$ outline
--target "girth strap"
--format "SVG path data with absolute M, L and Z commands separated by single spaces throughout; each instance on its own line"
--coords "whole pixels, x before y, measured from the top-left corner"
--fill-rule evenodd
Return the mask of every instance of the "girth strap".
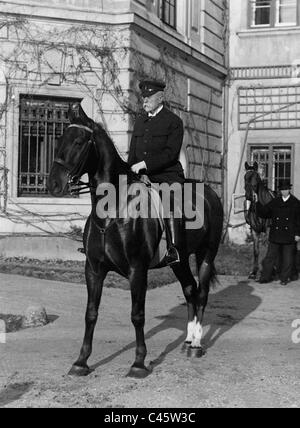
M 101 227 L 98 225 L 96 220 L 91 215 L 91 220 L 95 226 L 100 235 L 100 262 L 104 262 L 105 260 L 105 252 L 106 234 L 107 230 L 115 223 L 113 222 L 109 223 L 106 227 Z

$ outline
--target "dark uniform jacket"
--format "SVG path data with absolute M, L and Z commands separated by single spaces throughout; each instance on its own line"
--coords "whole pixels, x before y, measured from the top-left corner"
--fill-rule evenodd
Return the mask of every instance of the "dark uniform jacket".
M 160 183 L 165 182 L 170 184 L 175 182 L 184 183 L 184 174 L 181 163 L 178 161 L 183 139 L 183 124 L 180 118 L 165 107 L 154 117 L 150 119 L 146 113 L 139 116 L 135 124 L 131 141 L 128 160 L 130 166 L 145 160 L 147 167 L 146 173 L 152 182 Z
M 257 202 L 257 213 L 259 217 L 272 219 L 271 223 L 269 239 L 271 242 L 279 244 L 291 244 L 295 243 L 295 236 L 300 236 L 300 201 L 291 194 L 290 197 L 285 203 L 281 196 L 274 199 L 264 206 Z

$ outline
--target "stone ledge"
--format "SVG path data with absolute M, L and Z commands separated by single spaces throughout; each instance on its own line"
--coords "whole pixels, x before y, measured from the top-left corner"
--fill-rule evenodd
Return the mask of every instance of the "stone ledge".
M 0 239 L 0 257 L 24 257 L 32 259 L 47 260 L 46 259 L 84 261 L 85 259 L 85 255 L 78 252 L 77 248 L 82 247 L 82 243 L 68 238 L 48 236 L 2 236 Z

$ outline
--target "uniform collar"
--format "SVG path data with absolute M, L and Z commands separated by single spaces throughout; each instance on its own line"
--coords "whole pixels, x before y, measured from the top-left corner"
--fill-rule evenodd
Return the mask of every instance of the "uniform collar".
M 290 193 L 288 196 L 284 198 L 285 197 L 281 197 L 284 202 L 286 202 L 290 199 L 291 195 Z
M 152 113 L 148 113 L 148 117 L 151 118 L 152 118 L 158 115 L 162 110 L 164 106 L 163 104 L 161 105 Z

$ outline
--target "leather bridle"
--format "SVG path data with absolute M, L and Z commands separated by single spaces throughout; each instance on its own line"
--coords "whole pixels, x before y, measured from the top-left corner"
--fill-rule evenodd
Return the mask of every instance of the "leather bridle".
M 67 171 L 68 175 L 68 182 L 70 189 L 71 194 L 75 193 L 77 194 L 90 193 L 82 190 L 89 189 L 92 187 L 90 183 L 86 183 L 78 180 L 83 174 L 83 169 L 86 163 L 89 154 L 90 148 L 94 143 L 93 139 L 89 138 L 87 145 L 83 152 L 82 158 L 80 160 L 77 165 L 73 166 L 69 165 L 66 161 L 58 157 L 55 158 L 53 162 L 63 167 Z M 78 128 L 84 130 L 88 132 L 92 135 L 94 130 L 86 126 L 77 124 L 70 124 L 67 129 L 72 128 Z

